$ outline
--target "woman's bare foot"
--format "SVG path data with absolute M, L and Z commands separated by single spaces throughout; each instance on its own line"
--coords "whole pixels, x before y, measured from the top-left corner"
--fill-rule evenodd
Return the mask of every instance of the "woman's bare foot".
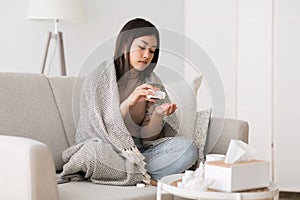
M 150 180 L 150 184 L 153 186 L 157 186 L 157 180 L 151 178 Z

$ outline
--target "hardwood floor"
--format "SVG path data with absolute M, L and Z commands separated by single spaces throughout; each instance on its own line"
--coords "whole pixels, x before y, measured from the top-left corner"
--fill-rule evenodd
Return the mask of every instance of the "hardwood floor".
M 279 200 L 300 200 L 300 193 L 284 192 L 280 192 L 279 195 Z

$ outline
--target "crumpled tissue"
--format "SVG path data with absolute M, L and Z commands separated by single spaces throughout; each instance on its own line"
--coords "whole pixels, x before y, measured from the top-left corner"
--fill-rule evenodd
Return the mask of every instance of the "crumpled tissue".
M 236 140 L 232 139 L 230 142 L 225 158 L 224 163 L 229 164 L 242 161 L 247 161 L 253 159 L 255 155 L 256 151 L 254 148 L 240 140 Z
M 178 188 L 191 189 L 191 190 L 206 191 L 209 185 L 211 185 L 214 181 L 214 179 L 205 179 L 204 176 L 204 164 L 200 162 L 200 166 L 194 171 L 190 170 L 186 170 L 185 173 L 182 178 L 182 181 L 177 183 Z

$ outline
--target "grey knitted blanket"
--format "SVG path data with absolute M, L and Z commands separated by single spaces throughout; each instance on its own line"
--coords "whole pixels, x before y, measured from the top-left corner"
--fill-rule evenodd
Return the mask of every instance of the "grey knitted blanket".
M 151 180 L 145 169 L 144 157 L 139 151 L 125 125 L 120 109 L 120 102 L 115 69 L 113 59 L 102 63 L 98 68 L 85 79 L 82 87 L 80 103 L 80 116 L 76 132 L 76 144 L 64 151 L 62 156 L 65 163 L 60 177 L 71 180 L 76 180 L 89 179 L 95 183 L 113 185 L 132 185 L 143 181 L 147 183 Z M 158 140 L 144 142 L 145 146 L 155 145 L 176 135 L 178 130 L 178 125 L 176 115 L 174 114 L 166 117 L 164 127 Z M 153 73 L 147 78 L 146 82 L 158 83 L 162 91 L 166 91 L 159 78 Z M 167 103 L 171 102 L 167 94 L 165 100 L 160 101 L 159 104 Z

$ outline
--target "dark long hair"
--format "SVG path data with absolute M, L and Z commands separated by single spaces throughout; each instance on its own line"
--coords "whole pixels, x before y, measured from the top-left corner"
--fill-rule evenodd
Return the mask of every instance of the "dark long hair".
M 159 48 L 160 44 L 159 33 L 156 27 L 151 23 L 145 20 L 140 18 L 136 18 L 126 23 L 123 27 L 118 35 L 116 42 L 114 58 L 114 62 L 116 71 L 117 79 L 118 80 L 127 72 L 130 70 L 130 63 L 129 58 L 130 50 L 133 40 L 139 37 L 150 35 L 154 35 L 157 40 L 157 46 L 152 60 L 148 67 L 139 74 L 139 79 L 143 79 L 151 74 L 156 66 L 159 55 Z

